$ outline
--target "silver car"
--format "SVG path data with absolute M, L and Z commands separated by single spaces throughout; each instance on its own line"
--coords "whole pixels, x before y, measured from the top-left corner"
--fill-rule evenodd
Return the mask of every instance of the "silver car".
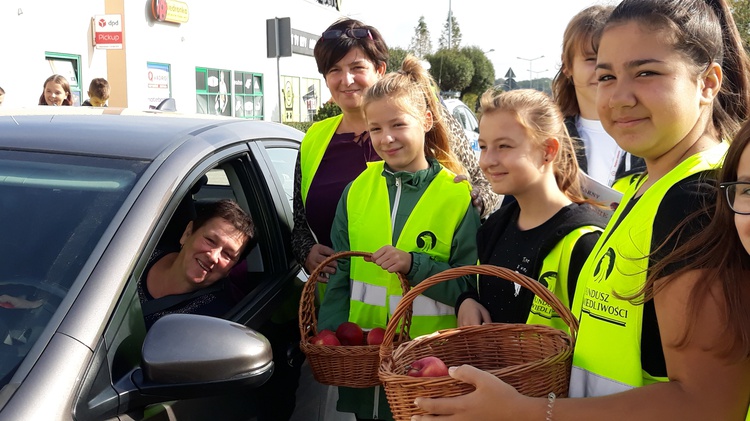
M 281 124 L 229 118 L 206 118 L 155 112 L 145 113 L 111 108 L 43 107 L 18 110 L 0 109 L 0 273 L 0 420 L 251 419 L 255 408 L 251 390 L 269 379 L 273 366 L 269 342 L 255 330 L 271 316 L 283 300 L 283 289 L 301 282 L 300 268 L 291 256 L 290 239 L 292 220 L 290 203 L 294 165 L 302 133 Z M 257 226 L 259 243 L 231 282 L 237 304 L 223 319 L 191 315 L 167 315 L 146 332 L 136 285 L 153 250 L 182 230 L 187 219 L 184 208 L 224 198 L 232 198 L 251 214 Z

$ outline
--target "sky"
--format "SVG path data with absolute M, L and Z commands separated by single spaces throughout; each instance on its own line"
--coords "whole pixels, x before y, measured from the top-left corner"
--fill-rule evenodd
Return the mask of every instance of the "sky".
M 477 46 L 484 50 L 495 68 L 496 78 L 504 77 L 511 67 L 518 81 L 525 80 L 534 79 L 554 76 L 559 69 L 563 34 L 566 26 L 571 18 L 582 9 L 595 4 L 617 4 L 617 0 L 379 0 L 375 1 L 345 0 L 343 11 L 350 16 L 375 27 L 380 31 L 389 47 L 399 47 L 407 49 L 415 32 L 420 16 L 424 16 L 427 27 L 430 32 L 434 51 L 438 46 L 438 41 L 450 9 L 459 25 L 462 36 L 461 46 Z

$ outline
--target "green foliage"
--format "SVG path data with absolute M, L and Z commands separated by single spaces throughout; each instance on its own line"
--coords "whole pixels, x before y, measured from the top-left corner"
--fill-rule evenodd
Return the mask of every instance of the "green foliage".
M 299 130 L 306 133 L 308 129 L 312 126 L 313 122 L 284 122 L 284 124 Z
M 457 50 L 450 49 L 440 49 L 435 54 L 424 57 L 431 64 L 430 72 L 434 79 L 437 81 L 441 91 L 461 91 L 470 85 L 474 72 L 474 67 L 471 60 L 468 57 Z
M 421 59 L 427 55 L 432 53 L 432 43 L 430 33 L 424 20 L 424 16 L 420 16 L 419 22 L 415 28 L 415 33 L 411 40 L 408 51 L 417 57 Z
M 479 95 L 475 93 L 466 93 L 462 98 L 462 102 L 467 105 L 467 107 L 475 113 L 477 112 Z
M 395 47 L 393 48 L 389 48 L 389 58 L 387 64 L 386 72 L 393 72 L 398 71 L 401 67 L 403 61 L 408 53 L 407 51 L 399 47 Z
M 449 15 L 446 19 L 439 41 L 439 49 L 457 49 L 460 45 L 462 38 L 461 30 L 455 16 L 449 11 Z M 450 39 L 450 46 L 449 44 L 448 35 L 450 31 L 451 36 Z
M 473 65 L 474 69 L 473 75 L 470 84 L 462 90 L 462 94 L 473 93 L 477 95 L 481 94 L 487 89 L 493 86 L 495 78 L 495 68 L 482 49 L 476 46 L 463 47 L 460 52 L 470 59 Z M 471 105 L 470 108 L 475 109 Z
M 745 48 L 747 51 L 750 44 L 750 3 L 746 0 L 729 0 L 728 2 L 734 19 Z
M 328 101 L 319 108 L 313 119 L 315 121 L 321 121 L 327 118 L 335 116 L 341 114 L 342 112 L 339 106 L 332 101 Z

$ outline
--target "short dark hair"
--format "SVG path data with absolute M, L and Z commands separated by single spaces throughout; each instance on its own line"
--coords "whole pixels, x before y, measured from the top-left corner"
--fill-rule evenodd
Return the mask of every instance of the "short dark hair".
M 377 67 L 388 62 L 389 54 L 388 48 L 379 31 L 373 27 L 354 19 L 342 18 L 330 25 L 326 30 L 343 30 L 361 28 L 369 30 L 372 38 L 366 37 L 361 39 L 344 36 L 334 39 L 324 39 L 321 37 L 316 43 L 314 50 L 314 54 L 319 72 L 324 76 L 331 68 L 354 48 L 361 48 L 368 59 Z
M 0 88 L 0 94 L 5 94 L 5 90 L 1 87 Z
M 90 83 L 88 92 L 90 96 L 94 96 L 100 99 L 107 99 L 110 94 L 110 86 L 107 80 L 103 78 L 94 78 Z
M 202 206 L 198 206 L 196 210 L 196 216 L 193 222 L 193 232 L 195 232 L 213 218 L 222 218 L 231 224 L 242 234 L 247 237 L 244 248 L 238 257 L 238 261 L 242 261 L 257 244 L 256 231 L 255 225 L 251 216 L 240 207 L 234 200 L 224 199 L 216 202 L 212 202 Z

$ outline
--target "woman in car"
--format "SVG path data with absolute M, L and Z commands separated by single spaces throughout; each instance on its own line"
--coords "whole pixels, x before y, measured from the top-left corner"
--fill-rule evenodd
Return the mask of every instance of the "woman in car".
M 185 313 L 215 316 L 223 316 L 232 306 L 231 294 L 226 280 L 231 269 L 246 256 L 256 243 L 255 236 L 255 229 L 252 219 L 237 203 L 230 200 L 221 200 L 198 210 L 196 218 L 188 223 L 179 241 L 179 250 L 156 250 L 151 257 L 138 286 L 138 293 L 142 306 L 147 329 L 166 314 Z

